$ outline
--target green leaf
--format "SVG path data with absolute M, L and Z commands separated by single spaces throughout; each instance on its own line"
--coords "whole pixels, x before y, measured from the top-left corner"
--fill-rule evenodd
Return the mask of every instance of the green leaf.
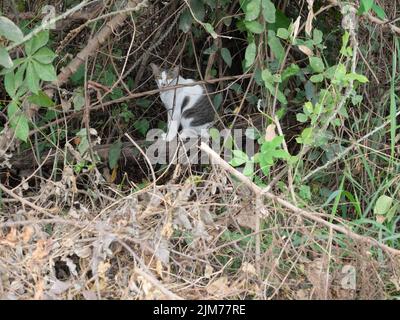
M 23 34 L 19 27 L 16 25 L 9 19 L 5 17 L 1 16 L 0 19 L 0 36 L 2 35 L 9 40 L 15 42 L 21 42 L 23 39 Z
M 321 58 L 317 57 L 309 57 L 310 65 L 314 72 L 318 73 L 322 73 L 325 69 L 325 67 L 323 62 Z
M 134 123 L 134 127 L 144 136 L 146 136 L 146 134 L 149 128 L 149 124 L 148 120 L 144 119 L 140 119 L 142 120 L 139 120 Z
M 16 94 L 17 89 L 19 89 L 16 86 L 16 81 L 14 72 L 9 72 L 11 73 L 6 74 L 4 78 L 4 83 L 5 89 L 8 95 L 12 98 L 14 98 Z
M 359 15 L 363 14 L 367 12 L 373 7 L 374 1 L 375 0 L 361 0 L 360 2 L 360 6 L 358 12 Z
M 221 55 L 225 63 L 230 67 L 231 67 L 232 63 L 232 58 L 230 52 L 227 48 L 222 48 L 221 51 Z
M 55 71 L 54 66 L 50 64 L 44 64 L 34 61 L 32 61 L 34 68 L 36 71 L 36 72 L 40 79 L 51 82 L 51 81 L 55 81 L 57 79 L 57 75 Z
M 75 90 L 74 91 L 72 100 L 74 109 L 75 111 L 79 111 L 82 110 L 82 109 L 85 104 L 85 99 L 84 94 L 80 88 Z
M 240 166 L 249 161 L 247 154 L 240 150 L 232 150 L 233 156 L 234 156 L 232 160 L 229 163 L 234 167 Z
M 33 93 L 36 94 L 38 94 L 39 88 L 39 81 L 40 81 L 39 77 L 36 72 L 34 66 L 33 68 L 33 63 L 31 60 L 28 64 L 26 72 L 26 76 L 25 80 L 29 90 Z
M 268 33 L 268 44 L 271 50 L 280 63 L 282 63 L 285 55 L 285 51 L 280 41 L 276 36 L 275 32 L 271 30 L 269 30 Z
M 346 80 L 350 80 L 357 81 L 361 83 L 366 83 L 368 82 L 368 78 L 363 75 L 362 75 L 355 73 L 348 73 L 350 74 L 346 74 L 345 77 Z
M 252 161 L 248 161 L 248 163 L 247 161 L 243 170 L 243 174 L 247 177 L 250 177 L 251 178 L 254 172 L 254 162 Z
M 196 0 L 190 0 L 190 6 L 197 20 L 203 21 L 205 14 L 204 3 L 203 5 L 202 1 Z
M 374 3 L 372 7 L 372 9 L 379 18 L 383 20 L 386 19 L 386 15 L 384 10 L 378 5 Z
M 374 210 L 374 214 L 377 215 L 384 215 L 388 212 L 391 207 L 393 202 L 393 198 L 389 197 L 385 195 L 383 195 L 379 197 L 375 205 Z
M 313 41 L 315 45 L 317 45 L 321 43 L 322 43 L 323 39 L 323 32 L 319 31 L 321 30 L 315 29 L 313 31 Z
M 308 121 L 308 117 L 303 113 L 297 113 L 296 116 L 297 121 L 303 123 Z
M 193 22 L 193 18 L 189 10 L 190 9 L 185 9 L 181 15 L 179 21 L 179 29 L 186 33 L 191 30 L 192 22 Z
M 25 142 L 26 142 L 29 135 L 29 125 L 28 118 L 22 113 L 18 115 L 15 120 L 15 126 L 13 126 L 13 128 L 15 131 L 15 133 L 16 137 Z
M 264 30 L 264 26 L 257 21 L 245 21 L 245 23 L 246 29 L 253 33 L 257 34 L 261 34 Z
M 220 107 L 223 100 L 223 97 L 221 93 L 216 94 L 213 98 L 213 103 L 215 108 L 218 109 L 220 108 L 218 107 Z
M 248 69 L 254 62 L 256 57 L 256 53 L 257 49 L 255 43 L 253 42 L 247 46 L 245 53 L 245 68 Z
M 39 91 L 38 94 L 33 95 L 28 98 L 28 101 L 36 105 L 43 107 L 50 108 L 48 107 L 53 107 L 55 103 L 42 91 Z
M 322 82 L 324 78 L 323 74 L 316 74 L 318 75 L 313 75 L 310 79 L 310 81 L 314 83 L 318 83 Z
M 28 55 L 32 55 L 47 44 L 49 39 L 49 32 L 50 31 L 46 30 L 40 32 L 28 41 L 25 45 L 25 50 Z
M 114 169 L 117 165 L 120 158 L 122 147 L 123 143 L 119 140 L 114 143 L 111 146 L 109 150 L 109 155 L 108 159 L 109 167 L 112 169 Z
M 207 32 L 215 39 L 219 38 L 218 37 L 218 36 L 214 30 L 213 26 L 212 25 L 208 23 L 204 23 L 204 27 Z
M 56 56 L 56 55 L 53 51 L 46 47 L 43 47 L 36 52 L 33 57 L 35 60 L 43 64 L 48 64 L 52 63 Z
M 245 20 L 247 21 L 251 21 L 257 19 L 259 16 L 261 8 L 260 1 L 261 0 L 249 0 L 247 3 L 247 4 L 244 9 L 245 13 Z
M 289 38 L 290 34 L 288 30 L 284 28 L 279 28 L 277 32 L 277 36 L 282 39 L 287 40 Z
M 276 10 L 275 6 L 272 2 L 271 0 L 262 0 L 262 13 L 265 20 L 269 23 L 275 23 L 276 19 Z
M 268 69 L 264 69 L 262 72 L 262 78 L 264 82 L 265 86 L 271 94 L 271 95 L 275 97 L 275 94 L 279 102 L 285 105 L 287 104 L 287 100 L 285 96 L 280 90 L 276 88 L 275 83 L 273 83 L 277 80 L 275 78 Z
M 11 58 L 8 53 L 8 52 L 5 48 L 0 46 L 0 65 L 8 69 L 13 67 L 13 62 Z
M 288 79 L 293 76 L 297 75 L 299 73 L 300 69 L 300 67 L 296 64 L 292 64 L 283 71 L 281 76 L 282 82 Z

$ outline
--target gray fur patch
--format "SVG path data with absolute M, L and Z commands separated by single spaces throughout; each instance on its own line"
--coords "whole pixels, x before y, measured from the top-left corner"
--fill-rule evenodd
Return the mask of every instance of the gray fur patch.
M 199 100 L 189 109 L 183 111 L 183 109 L 189 101 L 185 105 L 185 101 L 187 97 L 185 97 L 183 102 L 182 109 L 183 112 L 181 116 L 188 119 L 192 118 L 190 125 L 193 127 L 200 126 L 209 123 L 213 122 L 215 117 L 215 112 L 213 107 L 210 102 L 210 99 L 212 99 L 212 93 L 214 90 L 212 86 L 208 85 L 206 87 L 209 96 L 208 98 L 207 93 L 203 94 Z

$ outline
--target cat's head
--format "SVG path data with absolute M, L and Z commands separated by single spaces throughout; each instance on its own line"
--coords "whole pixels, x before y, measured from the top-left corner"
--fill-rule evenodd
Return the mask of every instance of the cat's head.
M 154 77 L 156 81 L 159 88 L 177 84 L 177 79 L 179 76 L 179 66 L 169 69 L 162 69 L 158 66 L 152 63 L 150 65 L 152 69 Z

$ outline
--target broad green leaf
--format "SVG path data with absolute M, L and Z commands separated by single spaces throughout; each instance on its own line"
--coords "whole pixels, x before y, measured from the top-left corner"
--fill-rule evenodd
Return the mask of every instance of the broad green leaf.
M 233 159 L 229 162 L 231 165 L 235 167 L 240 166 L 247 162 L 249 159 L 247 155 L 247 154 L 240 150 L 232 150 L 233 155 Z
M 218 36 L 214 30 L 213 26 L 212 25 L 208 23 L 204 23 L 204 27 L 207 32 L 215 39 L 217 39 Z
M 309 57 L 310 65 L 313 71 L 317 73 L 322 73 L 325 69 L 324 63 L 323 62 L 321 58 L 317 57 Z
M 14 128 L 16 137 L 25 142 L 26 142 L 29 135 L 29 124 L 28 119 L 25 115 L 21 113 L 16 118 L 15 122 L 15 126 Z
M 261 8 L 261 5 L 260 0 L 249 0 L 246 5 L 244 10 L 245 12 L 245 20 L 247 21 L 251 21 L 257 19 L 259 16 Z
M 114 143 L 111 146 L 109 150 L 109 155 L 108 159 L 109 167 L 112 169 L 114 169 L 117 165 L 120 158 L 122 147 L 123 143 L 119 140 Z
M 314 29 L 313 32 L 313 41 L 315 45 L 317 45 L 321 43 L 322 43 L 323 39 L 323 34 L 320 30 L 316 29 Z
M 218 130 L 215 128 L 210 128 L 209 130 L 209 134 L 213 142 L 214 141 L 219 142 L 220 140 L 220 134 L 219 130 Z
M 279 102 L 285 105 L 287 104 L 287 100 L 285 96 L 276 86 L 274 82 L 276 80 L 269 70 L 267 69 L 266 69 L 262 71 L 262 78 L 264 82 L 265 86 L 271 94 L 273 96 L 277 95 L 276 96 Z
M 42 91 L 39 91 L 38 94 L 35 94 L 29 97 L 28 100 L 30 102 L 34 104 L 39 106 L 48 108 L 54 106 L 55 103 Z
M 360 6 L 358 12 L 360 15 L 365 13 L 369 11 L 373 6 L 374 2 L 374 0 L 361 0 L 360 2 Z
M 393 202 L 393 198 L 389 197 L 385 195 L 383 195 L 379 197 L 375 205 L 374 210 L 374 214 L 377 215 L 384 215 L 388 212 L 391 207 Z
M 323 74 L 319 74 L 311 76 L 310 81 L 314 83 L 318 83 L 322 82 L 324 78 Z
M 345 77 L 346 80 L 350 80 L 357 81 L 361 83 L 366 83 L 368 82 L 368 78 L 363 75 L 362 75 L 355 73 L 348 73 L 350 74 L 346 74 Z
M 47 44 L 49 39 L 49 32 L 50 31 L 46 30 L 40 32 L 32 38 L 27 42 L 26 41 L 25 48 L 26 52 L 28 55 L 32 55 Z
M 146 134 L 149 128 L 149 124 L 148 120 L 144 119 L 140 119 L 142 120 L 139 120 L 134 123 L 134 127 L 144 136 L 146 136 Z
M 43 64 L 48 64 L 52 63 L 56 56 L 56 55 L 53 51 L 46 47 L 42 47 L 44 48 L 39 49 L 33 56 L 34 59 L 39 62 Z
M 285 51 L 280 41 L 276 36 L 275 32 L 271 30 L 269 30 L 268 33 L 268 44 L 271 50 L 280 63 L 282 63 L 285 55 Z
M 15 69 L 21 64 L 26 61 L 24 58 L 21 58 L 13 60 L 13 66 L 9 68 L 4 68 L 0 71 L 0 75 L 4 75 L 8 73 L 13 71 Z
M 279 28 L 277 32 L 277 36 L 282 39 L 287 40 L 289 38 L 290 34 L 288 30 L 284 28 Z
M 223 97 L 221 93 L 216 94 L 213 98 L 213 103 L 215 108 L 217 109 L 221 106 L 223 99 Z
M 9 19 L 1 15 L 0 20 L 0 36 L 2 35 L 9 40 L 15 42 L 21 42 L 23 39 L 23 34 L 19 27 L 16 25 Z
M 51 82 L 51 81 L 55 81 L 57 79 L 57 75 L 53 65 L 49 64 L 42 64 L 38 62 L 34 61 L 32 61 L 34 68 L 36 71 L 36 72 L 40 79 Z
M 300 69 L 300 67 L 296 64 L 292 64 L 283 71 L 281 76 L 282 82 L 288 79 L 293 76 L 297 75 L 299 73 Z
M 205 14 L 204 3 L 203 5 L 202 1 L 196 0 L 190 0 L 190 6 L 197 20 L 203 21 Z
M 9 56 L 8 52 L 5 48 L 0 46 L 0 66 L 2 66 L 8 69 L 13 67 L 13 62 L 10 56 Z
M 248 177 L 252 177 L 252 176 L 254 172 L 254 162 L 252 161 L 248 161 L 248 163 L 247 161 L 243 170 L 243 174 Z
M 11 123 L 15 122 L 15 119 L 17 115 L 17 111 L 18 113 L 20 110 L 20 109 L 17 102 L 15 100 L 8 104 L 7 109 L 7 115 L 10 122 Z
M 40 79 L 36 72 L 34 66 L 33 68 L 33 63 L 31 60 L 28 64 L 26 72 L 26 83 L 30 91 L 35 94 L 38 94 L 39 89 L 39 85 Z
M 248 30 L 253 33 L 257 34 L 261 34 L 264 30 L 264 26 L 257 21 L 245 21 L 245 25 L 247 29 Z
M 190 31 L 193 20 L 193 18 L 189 10 L 190 9 L 185 9 L 181 15 L 179 21 L 179 29 L 186 33 L 189 31 Z
M 75 90 L 73 94 L 73 100 L 72 98 L 73 106 L 75 111 L 79 111 L 82 110 L 82 109 L 85 104 L 85 98 L 83 93 L 82 90 Z
M 4 83 L 5 89 L 8 95 L 12 98 L 14 98 L 16 94 L 17 90 L 16 81 L 14 72 L 9 72 L 11 73 L 6 74 L 4 78 Z
M 232 63 L 232 58 L 230 52 L 227 48 L 222 48 L 221 51 L 221 55 L 225 63 L 230 67 L 231 67 Z
M 255 43 L 253 42 L 247 46 L 245 53 L 245 68 L 248 69 L 254 62 L 256 57 L 256 53 L 257 49 Z
M 271 0 L 262 0 L 262 13 L 265 20 L 269 23 L 275 23 L 276 19 L 276 10 L 275 6 L 272 2 Z
M 297 121 L 303 123 L 308 121 L 308 117 L 303 113 L 297 113 L 296 116 Z

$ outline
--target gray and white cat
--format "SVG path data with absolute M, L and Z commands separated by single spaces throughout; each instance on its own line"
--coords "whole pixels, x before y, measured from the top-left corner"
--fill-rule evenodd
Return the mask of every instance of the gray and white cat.
M 195 85 L 163 91 L 160 93 L 160 97 L 168 113 L 168 127 L 167 132 L 162 138 L 167 141 L 171 141 L 177 136 L 180 125 L 183 129 L 179 135 L 181 139 L 185 139 L 189 137 L 207 137 L 207 130 L 213 123 L 215 116 L 215 112 L 213 107 L 210 102 L 210 97 L 208 97 L 207 92 L 212 92 L 211 86 L 206 86 L 207 90 L 201 85 Z M 150 64 L 157 84 L 159 88 L 164 88 L 170 86 L 175 86 L 181 84 L 187 84 L 195 82 L 193 79 L 185 79 L 179 75 L 179 66 L 172 69 L 160 69 L 156 64 Z

